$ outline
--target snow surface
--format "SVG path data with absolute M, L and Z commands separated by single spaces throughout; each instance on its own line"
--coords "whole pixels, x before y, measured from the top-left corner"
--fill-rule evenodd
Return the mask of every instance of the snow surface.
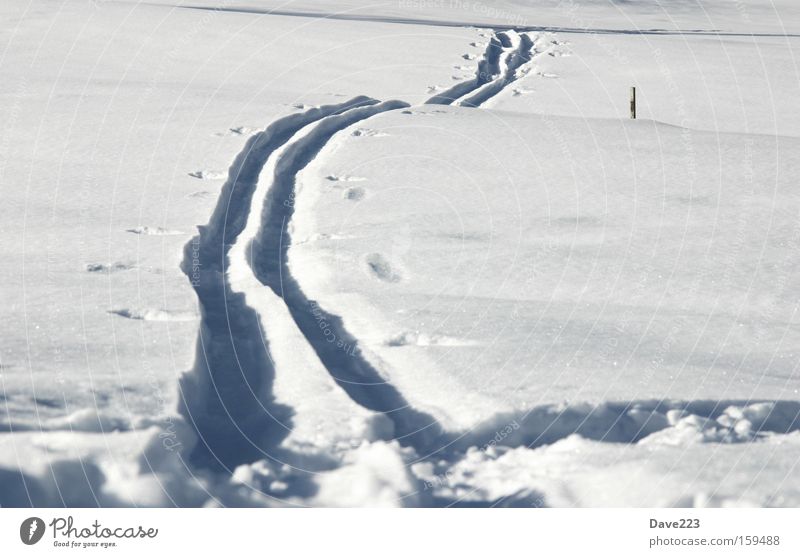
M 797 506 L 800 493 L 795 467 L 800 455 L 797 288 L 800 137 L 798 49 L 800 9 L 795 2 L 600 1 L 402 2 L 367 6 L 354 0 L 277 2 L 117 2 L 40 0 L 1 4 L 0 159 L 3 318 L 0 322 L 0 505 L 7 506 L 646 506 Z M 639 88 L 639 121 L 627 120 L 629 86 Z

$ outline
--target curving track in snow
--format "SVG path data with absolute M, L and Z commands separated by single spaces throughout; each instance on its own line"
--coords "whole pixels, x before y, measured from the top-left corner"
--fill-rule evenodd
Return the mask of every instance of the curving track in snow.
M 487 44 L 486 48 L 479 61 L 474 78 L 457 84 L 435 95 L 426 101 L 426 104 L 443 105 L 456 105 L 468 107 L 478 107 L 499 93 L 517 78 L 521 68 L 532 59 L 535 53 L 535 35 L 527 33 L 519 34 L 513 31 L 502 31 L 494 33 Z
M 192 458 L 209 464 L 229 467 L 259 457 L 264 447 L 275 444 L 282 433 L 279 425 L 290 420 L 291 409 L 275 405 L 272 399 L 271 386 L 275 371 L 262 335 L 259 316 L 245 301 L 243 295 L 232 291 L 227 276 L 229 265 L 228 253 L 250 218 L 250 204 L 261 170 L 269 156 L 305 126 L 330 116 L 376 102 L 366 97 L 358 97 L 344 103 L 317 108 L 282 118 L 250 138 L 231 166 L 217 203 L 207 225 L 199 227 L 199 234 L 186 244 L 181 267 L 197 293 L 201 314 L 201 321 L 194 368 L 182 378 L 180 386 L 181 412 L 197 432 L 199 441 Z
M 197 466 L 228 469 L 262 460 L 287 464 L 307 472 L 339 470 L 362 441 L 394 441 L 413 450 L 411 460 L 446 461 L 457 468 L 471 448 L 490 445 L 501 431 L 505 447 L 533 447 L 553 443 L 576 433 L 589 440 L 630 444 L 673 436 L 688 429 L 705 440 L 726 443 L 755 441 L 768 433 L 786 433 L 800 429 L 800 404 L 789 401 L 632 401 L 595 405 L 547 406 L 507 415 L 497 415 L 469 431 L 446 430 L 431 413 L 412 406 L 401 391 L 374 364 L 340 318 L 307 297 L 287 262 L 298 175 L 343 131 L 381 113 L 408 108 L 408 103 L 357 97 L 343 103 L 315 108 L 279 119 L 249 140 L 233 163 L 210 221 L 186 246 L 182 268 L 196 290 L 202 311 L 195 366 L 181 381 L 181 410 L 199 438 L 191 458 Z M 492 36 L 473 77 L 430 98 L 425 104 L 480 107 L 512 84 L 537 53 L 535 36 L 499 31 Z M 452 500 L 436 498 L 435 504 L 454 504 Z
M 182 268 L 197 293 L 202 314 L 195 366 L 181 381 L 181 411 L 197 433 L 199 441 L 192 458 L 201 464 L 228 468 L 253 460 L 278 446 L 293 431 L 296 409 L 274 399 L 276 364 L 264 321 L 272 318 L 256 311 L 259 295 L 253 279 L 282 299 L 293 321 L 283 329 L 296 327 L 330 377 L 357 406 L 386 416 L 392 423 L 393 438 L 426 454 L 449 442 L 435 418 L 411 407 L 398 390 L 384 379 L 362 353 L 357 340 L 348 332 L 339 317 L 328 313 L 306 297 L 287 267 L 287 230 L 293 211 L 295 177 L 337 132 L 377 114 L 410 106 L 402 101 L 381 102 L 367 97 L 357 97 L 344 103 L 320 107 L 279 119 L 265 129 L 251 137 L 230 168 L 216 207 L 209 221 L 185 247 Z M 476 76 L 429 99 L 426 104 L 459 104 L 475 107 L 506 88 L 521 65 L 530 60 L 534 39 L 511 32 L 495 32 L 477 65 Z M 268 181 L 263 194 L 254 198 L 260 177 Z M 231 259 L 231 248 L 247 255 Z M 253 232 L 240 237 L 250 222 Z M 232 275 L 238 277 L 238 286 L 232 287 Z M 262 176 L 266 165 L 271 176 Z M 245 259 L 252 273 L 243 267 Z

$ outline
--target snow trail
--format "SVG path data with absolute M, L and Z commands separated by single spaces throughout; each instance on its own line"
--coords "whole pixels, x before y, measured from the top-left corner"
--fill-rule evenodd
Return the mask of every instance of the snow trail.
M 278 443 L 284 429 L 275 425 L 290 422 L 291 409 L 274 403 L 270 388 L 275 373 L 268 348 L 263 339 L 258 315 L 246 303 L 243 295 L 232 292 L 226 276 L 228 269 L 228 251 L 247 223 L 251 199 L 260 172 L 269 155 L 289 139 L 298 129 L 327 116 L 377 102 L 366 97 L 357 97 L 344 103 L 320 107 L 281 118 L 250 138 L 231 166 L 217 204 L 207 225 L 198 227 L 200 233 L 186 244 L 181 267 L 198 295 L 201 318 L 194 367 L 180 379 L 180 411 L 195 430 L 199 441 L 192 455 L 193 461 L 211 466 L 230 467 L 260 458 L 264 448 Z
M 294 139 L 276 158 L 270 184 L 261 217 L 261 225 L 247 250 L 251 268 L 257 279 L 284 300 L 294 321 L 319 359 L 336 382 L 360 406 L 386 415 L 394 423 L 395 437 L 402 445 L 412 446 L 421 451 L 429 449 L 435 441 L 440 441 L 443 433 L 435 418 L 412 408 L 394 386 L 386 382 L 362 353 L 357 339 L 348 332 L 340 318 L 327 312 L 314 301 L 307 298 L 288 268 L 288 228 L 294 209 L 296 175 L 315 158 L 320 151 L 335 134 L 356 123 L 380 113 L 409 107 L 406 102 L 388 101 L 377 105 L 359 108 L 327 118 L 303 135 Z
M 534 42 L 527 34 L 514 35 L 514 42 L 518 45 L 503 57 L 502 64 L 502 71 L 498 77 L 480 87 L 470 96 L 457 102 L 458 105 L 468 107 L 478 107 L 499 93 L 518 78 L 518 71 L 521 67 L 532 59 Z
M 443 431 L 432 416 L 411 408 L 399 391 L 385 381 L 359 350 L 357 339 L 346 330 L 340 318 L 323 310 L 314 300 L 307 300 L 288 268 L 287 256 L 288 242 L 283 242 L 293 210 L 295 177 L 338 131 L 378 113 L 409 107 L 407 103 L 392 101 L 381 103 L 363 96 L 344 103 L 320 107 L 279 119 L 262 132 L 252 135 L 230 168 L 216 206 L 208 222 L 185 247 L 182 268 L 199 297 L 201 320 L 194 368 L 181 379 L 181 411 L 192 424 L 200 440 L 192 456 L 196 462 L 227 467 L 256 459 L 266 446 L 277 446 L 287 433 L 293 409 L 275 402 L 271 388 L 276 372 L 258 314 L 246 301 L 246 292 L 232 290 L 228 283 L 229 251 L 248 222 L 253 194 L 265 163 L 276 151 L 281 150 L 261 220 L 261 228 L 247 253 L 256 278 L 283 299 L 295 323 L 328 372 L 352 400 L 364 408 L 384 414 L 392 420 L 398 441 L 422 450 L 442 440 Z M 514 33 L 498 32 L 491 38 L 479 63 L 475 79 L 460 83 L 429 100 L 427 104 L 447 104 L 497 81 L 494 95 L 506 85 L 511 57 L 523 63 L 531 58 L 521 49 L 532 46 L 532 41 L 519 41 Z M 294 135 L 316 121 L 315 129 L 287 145 Z M 506 52 L 516 44 L 520 45 L 513 53 Z M 332 344 L 326 336 L 332 335 L 337 341 Z M 192 173 L 206 179 L 205 173 Z
M 506 32 L 496 32 L 491 38 L 478 64 L 475 77 L 457 84 L 435 95 L 426 101 L 425 104 L 446 105 L 455 104 L 467 107 L 477 107 L 490 98 L 496 95 L 517 78 L 517 70 L 523 65 L 531 60 L 533 55 L 534 41 L 529 34 L 518 34 L 512 31 Z
M 231 469 L 241 464 L 280 460 L 298 469 L 294 482 L 311 482 L 308 472 L 342 471 L 362 440 L 368 444 L 396 440 L 415 462 L 460 467 L 474 450 L 533 448 L 556 443 L 576 434 L 585 439 L 604 443 L 669 445 L 696 442 L 745 443 L 800 430 L 800 405 L 795 402 L 718 400 L 666 401 L 648 400 L 539 406 L 514 412 L 499 412 L 474 426 L 442 427 L 447 420 L 409 404 L 406 393 L 385 379 L 384 364 L 376 354 L 364 352 L 359 338 L 348 330 L 342 318 L 306 295 L 289 264 L 290 235 L 300 172 L 318 158 L 338 133 L 379 114 L 410 107 L 407 103 L 359 97 L 345 103 L 320 107 L 282 118 L 251 138 L 233 163 L 210 221 L 186 246 L 182 268 L 197 292 L 202 310 L 195 368 L 181 380 L 182 411 L 201 440 L 191 456 L 194 464 Z M 435 95 L 425 103 L 479 108 L 508 87 L 537 53 L 534 36 L 512 32 L 494 32 L 479 62 L 475 77 Z M 366 258 L 373 275 L 386 283 L 403 279 L 379 253 Z M 327 181 L 356 183 L 364 178 L 330 174 Z M 435 494 L 436 504 L 449 505 L 458 502 L 449 494 Z M 363 188 L 351 188 L 353 197 L 363 194 Z M 348 416 L 348 422 L 331 419 L 333 415 Z M 365 128 L 357 128 L 351 136 L 363 136 Z

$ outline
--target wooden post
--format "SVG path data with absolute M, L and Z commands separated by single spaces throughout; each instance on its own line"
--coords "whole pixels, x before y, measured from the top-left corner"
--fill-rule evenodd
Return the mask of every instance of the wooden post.
M 636 119 L 636 87 L 631 87 L 630 92 L 630 119 Z

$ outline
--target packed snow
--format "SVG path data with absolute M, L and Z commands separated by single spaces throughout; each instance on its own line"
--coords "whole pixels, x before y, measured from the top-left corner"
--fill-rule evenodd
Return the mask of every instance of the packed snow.
M 800 506 L 800 399 L 797 247 L 800 240 L 800 114 L 795 107 L 800 89 L 800 6 L 793 2 L 534 0 L 364 3 L 353 0 L 273 2 L 34 0 L 0 4 L 0 157 L 3 320 L 0 371 L 0 506 Z M 637 86 L 637 120 L 628 119 L 629 87 Z

